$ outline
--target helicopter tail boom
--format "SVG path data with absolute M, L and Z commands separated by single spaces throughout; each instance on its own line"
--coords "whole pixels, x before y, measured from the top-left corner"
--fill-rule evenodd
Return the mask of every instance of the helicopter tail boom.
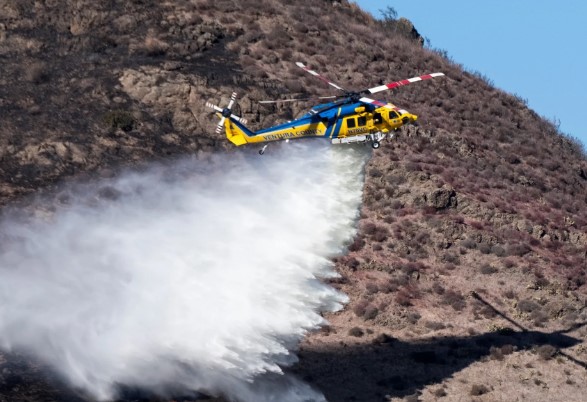
M 243 124 L 238 121 L 231 118 L 229 118 L 224 121 L 224 125 L 227 139 L 237 146 L 243 145 L 252 141 L 250 140 L 254 133 L 247 128 Z

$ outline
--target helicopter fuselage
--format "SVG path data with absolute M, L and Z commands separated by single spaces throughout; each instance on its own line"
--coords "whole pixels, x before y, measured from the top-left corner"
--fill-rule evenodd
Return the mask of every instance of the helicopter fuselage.
M 367 136 L 378 134 L 386 134 L 395 130 L 405 124 L 416 121 L 417 116 L 397 108 L 393 109 L 382 103 L 380 107 L 359 102 L 341 105 L 333 103 L 318 105 L 306 114 L 295 120 L 255 132 L 251 131 L 238 121 L 229 117 L 224 123 L 228 139 L 236 145 L 312 137 L 321 137 L 331 139 L 333 143 L 344 143 L 365 141 Z M 357 141 L 352 141 L 355 136 Z

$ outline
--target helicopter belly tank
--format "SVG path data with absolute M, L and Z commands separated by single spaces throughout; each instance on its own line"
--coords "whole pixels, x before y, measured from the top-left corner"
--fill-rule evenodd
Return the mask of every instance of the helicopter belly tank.
M 343 138 L 333 138 L 332 140 L 332 144 L 347 144 L 359 142 L 366 142 L 368 138 L 368 135 L 357 135 L 355 136 Z

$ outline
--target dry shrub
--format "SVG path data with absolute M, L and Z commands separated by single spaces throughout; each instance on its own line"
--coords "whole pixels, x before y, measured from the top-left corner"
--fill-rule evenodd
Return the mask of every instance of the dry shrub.
M 377 284 L 374 282 L 368 282 L 365 287 L 368 294 L 374 294 L 378 292 L 379 292 L 379 288 Z
M 395 300 L 397 304 L 398 304 L 405 307 L 413 305 L 412 304 L 411 299 L 412 301 L 412 296 L 410 292 L 404 288 L 402 288 L 402 289 L 398 291 L 395 297 Z
M 507 246 L 506 251 L 508 255 L 513 256 L 523 256 L 527 254 L 531 251 L 531 248 L 527 245 L 523 243 L 515 243 L 517 244 L 512 244 Z
M 406 319 L 410 324 L 415 325 L 421 317 L 421 316 L 419 313 L 415 312 L 409 312 L 406 317 Z
M 120 129 L 126 132 L 132 131 L 135 127 L 137 123 L 134 117 L 129 112 L 122 110 L 115 110 L 107 113 L 104 117 L 104 121 L 106 125 L 110 128 L 115 130 Z
M 475 396 L 479 396 L 487 393 L 491 391 L 489 389 L 487 386 L 480 384 L 474 384 L 471 389 L 470 394 L 470 395 Z
M 496 347 L 492 346 L 491 348 L 490 346 L 490 359 L 497 360 L 501 361 L 504 360 L 504 355 L 501 349 L 501 348 Z
M 535 311 L 540 309 L 541 307 L 539 304 L 529 299 L 523 299 L 525 300 L 520 300 L 517 304 L 516 309 L 521 312 L 527 313 L 531 313 Z
M 515 298 L 516 297 L 516 293 L 511 289 L 510 289 L 503 291 L 503 296 L 511 300 Z
M 469 238 L 464 240 L 459 244 L 464 247 L 468 249 L 475 249 L 477 245 L 475 241 L 472 239 Z
M 374 167 L 369 170 L 369 176 L 374 178 L 378 178 L 383 176 L 383 172 L 379 169 L 375 167 Z
M 356 303 L 353 307 L 353 311 L 357 317 L 363 317 L 369 304 L 369 302 L 368 301 L 363 299 Z
M 480 272 L 485 275 L 490 275 L 495 273 L 498 272 L 497 268 L 494 267 L 488 264 L 483 264 L 480 269 Z
M 440 398 L 444 397 L 448 395 L 445 389 L 443 388 L 439 388 L 432 392 L 435 397 Z
M 490 254 L 491 252 L 491 245 L 485 242 L 481 242 L 483 243 L 478 244 L 477 248 L 481 253 L 486 254 Z
M 441 259 L 443 262 L 453 264 L 457 266 L 460 265 L 460 259 L 458 255 L 454 253 L 450 252 L 446 252 L 441 258 Z
M 360 265 L 360 261 L 354 257 L 348 257 L 348 259 L 340 260 L 352 270 L 356 270 Z
M 284 84 L 287 89 L 290 93 L 302 93 L 304 90 L 304 88 L 299 81 L 291 79 L 284 81 Z
M 554 346 L 550 345 L 542 345 L 536 348 L 536 352 L 542 360 L 551 360 L 558 352 L 558 351 Z
M 361 337 L 364 335 L 364 331 L 361 328 L 357 327 L 352 327 L 348 332 L 349 335 L 352 336 L 357 337 Z
M 513 353 L 516 349 L 515 345 L 507 344 L 501 347 L 501 353 L 504 355 L 509 355 Z
M 373 236 L 373 240 L 377 242 L 381 242 L 385 241 L 388 237 L 389 236 L 389 232 L 387 228 L 382 226 L 378 226 Z
M 33 62 L 25 68 L 23 73 L 24 75 L 24 79 L 28 82 L 35 84 L 41 84 L 49 81 L 50 77 L 47 65 L 42 62 Z
M 373 343 L 378 344 L 389 344 L 395 341 L 395 338 L 387 334 L 383 333 L 379 335 L 373 340 Z
M 543 327 L 545 323 L 549 320 L 548 315 L 544 312 L 540 310 L 536 310 L 531 313 L 530 317 L 533 321 L 534 325 L 539 327 Z
M 460 292 L 452 290 L 447 290 L 442 297 L 442 303 L 451 306 L 454 310 L 458 311 L 462 311 L 466 306 L 466 302 L 464 296 Z
M 472 221 L 469 223 L 471 227 L 478 230 L 482 230 L 484 228 L 484 224 L 482 222 L 476 221 Z
M 456 269 L 456 267 L 455 265 L 451 263 L 448 263 L 443 266 L 444 271 L 445 270 L 448 271 L 452 271 Z
M 500 245 L 496 245 L 498 244 L 491 246 L 491 253 L 499 257 L 502 257 L 506 255 L 506 252 L 504 248 Z
M 360 317 L 366 320 L 374 319 L 379 313 L 379 309 L 371 304 L 367 300 L 363 299 L 357 303 L 353 307 L 353 311 L 357 317 Z
M 357 235 L 353 241 L 348 247 L 348 250 L 352 252 L 354 252 L 358 251 L 364 247 L 365 243 L 364 239 L 359 235 Z
M 400 286 L 397 282 L 395 278 L 389 280 L 385 283 L 384 284 L 380 284 L 379 287 L 380 291 L 386 293 L 392 293 L 398 290 L 399 286 Z
M 169 45 L 161 40 L 153 36 L 146 36 L 144 43 L 143 48 L 146 54 L 150 56 L 161 56 L 165 54 L 169 48 Z
M 493 307 L 485 305 L 479 310 L 479 312 L 484 318 L 490 319 L 496 317 L 497 313 Z
M 538 277 L 534 282 L 534 286 L 539 289 L 544 288 L 550 285 L 550 281 L 547 278 L 543 277 Z
M 565 276 L 567 280 L 566 288 L 570 290 L 576 290 L 580 288 L 587 283 L 587 274 L 584 267 L 579 266 L 571 269 L 566 269 Z
M 377 229 L 377 225 L 376 225 L 372 222 L 366 222 L 362 227 L 362 231 L 367 235 L 373 235 Z
M 256 66 L 249 66 L 243 68 L 243 72 L 247 75 L 251 77 L 253 77 L 257 79 L 263 79 L 268 77 L 267 73 L 263 70 Z
M 406 264 L 404 264 L 399 267 L 402 272 L 408 276 L 408 277 L 414 275 L 412 274 L 417 273 L 419 272 L 425 268 L 424 264 L 419 262 L 415 262 L 411 261 Z
M 446 327 L 446 325 L 445 324 L 441 322 L 431 321 L 426 321 L 424 325 L 427 328 L 435 331 L 445 329 Z
M 435 282 L 432 286 L 432 288 L 433 292 L 439 295 L 440 295 L 444 294 L 445 290 L 445 288 L 441 285 L 439 283 Z
M 366 320 L 371 320 L 377 317 L 379 310 L 378 308 L 372 305 L 368 305 L 365 310 L 363 317 Z

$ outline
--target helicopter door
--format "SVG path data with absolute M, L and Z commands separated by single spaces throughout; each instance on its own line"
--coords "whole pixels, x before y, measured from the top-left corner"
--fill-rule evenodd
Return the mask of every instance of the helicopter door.
M 381 113 L 377 112 L 373 114 L 373 124 L 376 125 L 381 124 L 383 121 Z
M 345 123 L 346 123 L 343 127 L 341 131 L 341 136 L 345 136 L 349 135 L 350 131 L 356 128 L 356 121 L 355 117 L 349 117 L 345 119 Z

